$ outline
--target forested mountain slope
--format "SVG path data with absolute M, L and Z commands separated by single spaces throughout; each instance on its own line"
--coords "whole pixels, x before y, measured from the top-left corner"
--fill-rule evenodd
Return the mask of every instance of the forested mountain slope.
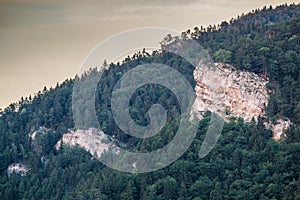
M 275 122 L 279 118 L 289 118 L 294 124 L 286 133 L 286 137 L 279 142 L 273 140 L 271 131 L 265 128 L 263 118 L 247 123 L 241 118 L 231 120 L 225 124 L 221 135 L 215 148 L 203 159 L 199 158 L 198 153 L 212 115 L 208 111 L 199 124 L 197 135 L 192 145 L 182 157 L 171 165 L 158 171 L 144 174 L 129 174 L 116 171 L 105 166 L 79 147 L 64 146 L 57 151 L 54 146 L 68 130 L 74 128 L 72 109 L 72 91 L 75 79 L 91 79 L 98 73 L 96 69 L 92 69 L 80 77 L 69 79 L 53 88 L 40 91 L 33 97 L 23 98 L 18 102 L 12 104 L 1 112 L 0 125 L 0 199 L 201 199 L 300 199 L 300 133 L 298 128 L 300 123 L 300 5 L 284 5 L 276 8 L 257 10 L 217 26 L 201 27 L 186 31 L 188 35 L 198 41 L 204 48 L 208 49 L 215 61 L 231 64 L 240 70 L 251 71 L 269 78 L 268 88 L 273 91 L 270 97 L 267 112 L 268 117 Z M 106 134 L 115 137 L 118 145 L 136 151 L 149 151 L 162 147 L 170 141 L 178 127 L 177 119 L 180 114 L 180 109 L 172 92 L 157 85 L 150 85 L 140 88 L 133 96 L 131 103 L 132 107 L 130 111 L 133 118 L 141 125 L 148 124 L 149 118 L 145 114 L 153 103 L 160 103 L 170 111 L 166 125 L 161 134 L 146 140 L 142 140 L 125 135 L 114 121 L 111 112 L 110 98 L 113 87 L 123 73 L 139 64 L 153 62 L 166 64 L 182 73 L 192 85 L 196 84 L 193 75 L 194 67 L 181 58 L 173 54 L 155 51 L 150 55 L 144 52 L 138 52 L 132 58 L 128 58 L 122 63 L 110 64 L 110 68 L 104 71 L 102 81 L 98 84 L 97 100 L 96 109 L 101 127 Z M 8 174 L 7 168 L 14 163 L 22 163 L 28 170 L 25 174 Z M 31 136 L 36 132 L 34 140 Z M 85 101 L 83 94 L 81 101 Z

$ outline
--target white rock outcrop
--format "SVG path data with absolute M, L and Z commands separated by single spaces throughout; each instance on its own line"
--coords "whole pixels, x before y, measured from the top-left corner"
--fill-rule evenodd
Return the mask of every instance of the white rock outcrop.
M 103 152 L 108 150 L 112 148 L 117 153 L 119 152 L 118 148 L 111 142 L 109 141 L 107 136 L 105 135 L 103 131 L 94 128 L 90 128 L 87 130 L 81 130 L 71 131 L 70 129 L 70 132 L 63 135 L 62 139 L 58 141 L 55 147 L 58 151 L 60 149 L 62 145 L 66 144 L 70 146 L 75 146 L 77 145 L 82 148 L 89 152 L 90 154 L 95 155 L 95 153 L 97 157 L 101 157 L 101 155 Z
M 285 137 L 286 137 L 285 131 L 290 128 L 291 124 L 292 124 L 289 119 L 285 120 L 281 119 L 278 119 L 274 124 L 270 123 L 269 122 L 265 123 L 265 126 L 271 130 L 272 130 L 273 134 L 273 138 L 278 141 Z
M 14 163 L 10 165 L 9 164 L 7 171 L 8 176 L 10 176 L 14 173 L 16 174 L 20 174 L 22 176 L 26 176 L 27 172 L 30 170 L 26 165 L 19 163 Z
M 254 73 L 236 70 L 233 66 L 227 64 L 215 63 L 214 66 L 202 65 L 197 66 L 194 72 L 194 79 L 196 80 L 197 84 L 195 88 L 196 94 L 196 100 L 193 106 L 193 113 L 195 113 L 199 119 L 202 119 L 205 111 L 209 110 L 216 113 L 226 121 L 231 117 L 242 117 L 246 122 L 250 122 L 253 118 L 257 120 L 258 116 L 265 116 L 265 109 L 268 104 L 270 90 L 269 92 L 266 87 L 269 80 Z M 264 123 L 266 127 L 273 131 L 273 139 L 278 141 L 286 136 L 284 132 L 285 130 L 289 129 L 292 123 L 288 120 L 279 119 L 273 124 L 268 121 Z
M 40 126 L 38 130 L 34 131 L 29 133 L 29 137 L 33 138 L 32 139 L 32 140 L 36 140 L 36 136 L 39 134 L 45 134 L 52 129 L 49 129 L 43 126 Z
M 204 65 L 198 66 L 194 72 L 194 77 L 197 83 L 196 88 L 195 88 L 197 97 L 194 106 L 194 110 L 199 118 L 201 119 L 205 111 L 209 110 L 214 112 L 221 116 L 227 121 L 230 117 L 242 117 L 245 121 L 250 122 L 252 118 L 257 119 L 258 116 L 264 115 L 265 107 L 268 103 L 269 96 L 266 87 L 268 80 L 255 74 L 255 73 L 239 71 L 235 70 L 232 66 L 218 63 L 216 63 L 214 67 Z

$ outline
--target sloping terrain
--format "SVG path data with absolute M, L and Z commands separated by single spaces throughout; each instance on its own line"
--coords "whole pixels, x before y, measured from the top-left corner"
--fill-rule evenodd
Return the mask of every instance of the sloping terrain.
M 123 73 L 142 63 L 156 62 L 168 65 L 183 74 L 196 89 L 198 96 L 198 111 L 209 109 L 210 101 L 218 106 L 217 112 L 227 120 L 217 144 L 207 156 L 200 160 L 198 153 L 210 122 L 210 112 L 200 113 L 201 119 L 196 137 L 192 145 L 179 159 L 169 166 L 154 172 L 142 174 L 129 174 L 116 171 L 106 167 L 80 146 L 86 148 L 85 133 L 94 139 L 103 137 L 91 129 L 71 131 L 74 127 L 72 108 L 72 92 L 74 79 L 69 79 L 55 87 L 38 92 L 34 97 L 22 98 L 19 102 L 13 103 L 0 113 L 0 199 L 155 199 L 300 199 L 300 134 L 298 128 L 300 124 L 300 72 L 300 39 L 300 5 L 286 6 L 257 10 L 227 22 L 205 28 L 196 28 L 192 31 L 186 31 L 188 37 L 194 38 L 210 53 L 215 62 L 227 64 L 218 67 L 212 76 L 218 75 L 212 84 L 206 81 L 206 77 L 202 74 L 210 72 L 198 71 L 178 56 L 163 52 L 154 52 L 149 56 L 140 51 L 122 63 L 111 64 L 103 74 L 104 79 L 98 84 L 97 99 L 101 104 L 96 106 L 99 123 L 105 134 L 114 139 L 118 147 L 127 148 L 132 151 L 151 151 L 162 147 L 172 139 L 178 127 L 178 103 L 170 91 L 157 86 L 141 87 L 132 97 L 130 115 L 141 125 L 147 125 L 149 119 L 146 113 L 153 103 L 161 103 L 169 111 L 166 125 L 160 134 L 152 138 L 141 140 L 126 135 L 117 126 L 112 117 L 110 99 L 113 88 Z M 273 139 L 272 131 L 266 127 L 286 119 L 290 120 L 290 127 L 282 133 L 284 137 L 278 142 Z M 91 78 L 98 73 L 94 68 L 77 78 L 83 80 Z M 40 127 L 46 127 L 45 133 L 36 135 L 36 141 L 28 134 L 38 131 Z M 75 146 L 63 145 L 56 150 L 55 146 L 60 139 Z M 84 92 L 75 103 L 81 103 L 87 100 Z M 31 169 L 25 173 L 9 173 L 18 169 Z M 259 113 L 265 114 L 267 118 L 259 117 Z M 227 92 L 228 96 L 220 96 L 223 92 Z M 246 118 L 234 119 L 235 115 Z M 34 149 L 37 141 L 40 148 Z M 215 90 L 219 85 L 222 91 Z M 256 122 L 251 120 L 252 117 L 257 118 Z M 262 110 L 265 103 L 266 111 Z

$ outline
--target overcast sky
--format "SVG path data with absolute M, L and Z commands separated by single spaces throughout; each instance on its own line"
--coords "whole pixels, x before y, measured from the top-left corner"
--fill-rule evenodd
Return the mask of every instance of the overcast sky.
M 26 97 L 37 92 L 45 86 L 49 87 L 68 78 L 74 77 L 88 53 L 98 44 L 110 36 L 133 28 L 150 27 L 161 27 L 176 30 L 180 32 L 199 26 L 206 26 L 210 24 L 216 24 L 257 8 L 261 8 L 265 5 L 276 5 L 295 2 L 276 0 L 269 1 L 257 0 L 175 0 L 170 1 L 152 0 L 93 0 L 89 1 L 73 0 L 56 0 L 0 0 L 0 108 L 4 108 L 9 104 L 18 100 L 22 96 Z

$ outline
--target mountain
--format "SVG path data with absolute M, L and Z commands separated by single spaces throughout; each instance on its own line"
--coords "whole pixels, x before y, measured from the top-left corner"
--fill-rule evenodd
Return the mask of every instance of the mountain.
M 203 27 L 185 31 L 184 35 L 197 41 L 211 54 L 215 62 L 222 63 L 234 78 L 230 81 L 236 80 L 237 74 L 242 74 L 239 82 L 246 83 L 238 89 L 245 91 L 248 83 L 256 77 L 264 87 L 249 86 L 250 92 L 261 92 L 266 106 L 255 115 L 239 114 L 232 103 L 224 111 L 225 124 L 215 147 L 206 157 L 200 159 L 198 153 L 213 115 L 205 108 L 202 113 L 195 139 L 185 153 L 171 165 L 156 171 L 142 174 L 133 174 L 121 172 L 107 167 L 92 156 L 94 152 L 87 152 L 84 145 L 64 145 L 58 141 L 85 141 L 81 134 L 90 134 L 93 139 L 103 135 L 93 131 L 94 121 L 89 120 L 90 115 L 84 108 L 78 113 L 73 113 L 71 104 L 82 105 L 89 101 L 86 90 L 72 102 L 73 86 L 77 80 L 88 85 L 90 80 L 95 79 L 99 73 L 96 68 L 88 70 L 82 76 L 69 79 L 53 88 L 45 88 L 33 97 L 24 98 L 4 109 L 0 115 L 0 199 L 300 199 L 300 111 L 300 5 L 293 4 L 256 10 L 215 26 Z M 172 140 L 179 126 L 178 119 L 181 114 L 178 100 L 171 91 L 159 85 L 151 84 L 138 88 L 130 100 L 130 115 L 138 125 L 148 125 L 150 120 L 147 110 L 155 103 L 161 104 L 168 112 L 165 125 L 159 134 L 149 138 L 141 139 L 127 135 L 114 121 L 111 105 L 112 91 L 123 74 L 138 65 L 153 62 L 165 64 L 180 72 L 196 90 L 201 85 L 195 76 L 197 69 L 181 57 L 172 53 L 163 51 L 154 51 L 151 55 L 144 52 L 138 52 L 133 56 L 125 59 L 123 63 L 111 63 L 108 69 L 103 71 L 102 78 L 97 87 L 96 102 L 96 112 L 101 128 L 106 135 L 102 140 L 112 141 L 117 148 L 125 148 L 135 152 L 149 152 L 163 147 Z M 275 127 L 279 121 L 291 121 L 289 126 L 281 137 L 274 140 L 272 131 L 266 126 Z M 90 123 L 79 130 L 74 128 L 73 114 L 84 115 L 84 119 Z M 255 97 L 253 104 L 260 103 Z

